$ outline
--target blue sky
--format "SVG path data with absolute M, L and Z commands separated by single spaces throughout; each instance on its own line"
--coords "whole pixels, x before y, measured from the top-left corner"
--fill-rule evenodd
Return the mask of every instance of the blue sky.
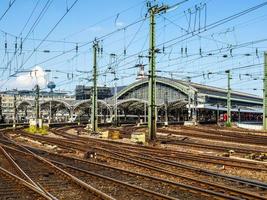
M 72 4 L 75 0 L 16 0 L 0 22 L 0 27 L 2 31 L 0 35 L 1 89 L 26 88 L 31 89 L 37 80 L 42 80 L 43 88 L 46 80 L 54 80 L 57 84 L 57 89 L 72 91 L 77 84 L 92 84 L 87 79 L 91 77 L 91 73 L 81 73 L 80 71 L 90 71 L 92 67 L 92 56 L 91 43 L 79 48 L 77 54 L 75 50 L 76 43 L 80 46 L 115 30 L 122 29 L 100 41 L 100 45 L 103 46 L 103 54 L 99 56 L 99 84 L 112 86 L 114 77 L 108 71 L 111 53 L 118 55 L 117 62 L 112 65 L 116 72 L 119 85 L 126 85 L 135 81 L 137 70 L 134 66 L 141 61 L 145 65 L 149 61 L 145 58 L 138 60 L 138 54 L 147 55 L 148 41 L 148 20 L 142 20 L 147 12 L 146 1 L 101 0 L 97 1 L 79 0 L 49 36 L 38 49 L 39 39 L 43 39 Z M 205 31 L 205 26 L 259 4 L 267 1 L 260 0 L 189 0 L 174 10 L 157 16 L 156 41 L 158 48 L 166 50 L 157 56 L 157 62 L 158 75 L 184 79 L 188 76 L 195 82 L 222 87 L 226 87 L 226 77 L 225 73 L 213 74 L 217 72 L 249 65 L 254 66 L 233 71 L 232 88 L 240 91 L 262 95 L 263 51 L 267 48 L 267 41 L 254 44 L 250 43 L 242 47 L 240 45 L 248 42 L 266 39 L 267 15 L 267 5 L 261 8 L 223 24 Z M 22 54 L 14 53 L 16 35 L 19 47 L 20 37 L 25 38 L 31 27 L 47 2 L 49 6 L 39 23 L 29 35 L 23 44 Z M 0 5 L 0 17 L 8 7 L 9 0 L 1 0 Z M 180 1 L 167 0 L 165 1 L 154 1 L 160 4 L 174 5 Z M 40 70 L 53 70 L 46 73 L 42 71 L 30 74 L 27 70 L 37 69 Z M 126 28 L 122 27 L 137 21 L 141 22 Z M 181 53 L 181 49 L 185 51 L 187 47 L 187 55 Z M 20 36 L 20 34 L 28 19 L 28 23 Z M 5 52 L 5 41 L 7 41 L 8 48 Z M 29 18 L 35 6 L 37 6 L 30 19 Z M 194 35 L 187 32 L 192 32 L 195 24 Z M 63 53 L 73 48 L 69 53 Z M 202 56 L 198 53 L 201 48 Z M 43 53 L 44 49 L 50 53 Z M 16 77 L 9 77 L 15 73 Z M 127 55 L 123 54 L 125 48 Z M 196 8 L 199 8 L 195 16 Z M 229 54 L 232 48 L 232 55 Z M 189 27 L 190 15 L 191 22 Z

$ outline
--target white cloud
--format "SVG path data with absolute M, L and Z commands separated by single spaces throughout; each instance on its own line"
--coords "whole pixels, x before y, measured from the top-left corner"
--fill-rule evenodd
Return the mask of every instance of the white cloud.
M 117 23 L 116 21 L 116 26 L 119 27 L 120 27 L 124 26 L 124 22 L 122 22 L 118 21 Z
M 94 27 L 90 27 L 88 30 L 92 32 L 99 32 L 103 30 L 103 28 L 99 26 L 92 26 Z
M 25 74 L 18 75 L 15 80 L 11 81 L 9 85 L 9 88 L 12 89 L 16 88 L 19 89 L 31 89 L 37 84 L 39 84 L 40 87 L 45 87 L 47 82 L 46 78 L 46 74 L 44 70 L 39 66 L 37 66 L 33 68 L 32 71 Z

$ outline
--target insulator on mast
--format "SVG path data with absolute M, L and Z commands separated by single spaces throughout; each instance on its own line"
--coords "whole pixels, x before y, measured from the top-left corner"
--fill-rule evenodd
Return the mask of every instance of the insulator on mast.
M 76 43 L 76 48 L 75 46 L 76 53 L 77 55 L 78 51 L 78 43 Z
M 20 38 L 20 55 L 22 53 L 22 49 L 23 43 L 22 42 L 22 38 Z
M 5 54 L 7 51 L 7 33 L 5 33 Z
M 102 57 L 103 54 L 103 40 L 101 40 L 100 47 L 100 51 Z
M 16 36 L 15 45 L 15 52 L 13 53 L 16 53 L 17 49 L 17 38 Z

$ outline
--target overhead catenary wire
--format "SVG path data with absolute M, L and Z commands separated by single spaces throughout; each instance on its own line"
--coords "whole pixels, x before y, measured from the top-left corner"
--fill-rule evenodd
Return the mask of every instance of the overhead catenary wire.
M 173 41 L 167 44 L 172 46 L 168 47 L 170 48 L 175 45 L 176 45 L 176 42 L 178 41 Z M 125 58 L 120 60 L 123 61 L 128 60 L 128 59 L 136 57 L 131 55 L 134 55 L 132 54 L 129 55 L 133 57 L 128 57 L 128 56 Z M 125 66 L 121 65 L 117 66 L 119 67 L 123 70 L 125 70 Z M 190 50 L 188 53 L 188 57 L 192 56 L 193 58 L 193 54 L 190 53 Z M 236 55 L 242 55 L 235 52 L 233 53 L 234 57 Z M 143 52 L 145 55 L 146 49 L 143 49 L 143 51 L 141 51 L 141 55 Z M 226 46 L 225 48 L 225 52 L 229 51 L 229 48 L 228 50 Z M 189 63 L 189 60 L 186 60 L 185 63 Z M 197 32 L 193 34 L 195 35 L 193 36 L 197 36 Z M 166 41 L 165 41 L 161 44 L 166 44 Z M 137 59 L 136 58 L 132 61 L 133 63 L 135 59 L 136 62 Z M 193 61 L 201 58 L 196 58 L 198 59 L 191 60 Z M 185 40 L 190 40 L 186 38 L 185 38 Z M 260 54 L 261 54 L 261 52 L 257 53 Z M 249 46 L 249 45 L 250 44 L 246 45 Z M 218 55 L 220 55 L 219 52 Z M 215 55 L 216 54 L 212 55 L 215 56 Z M 242 47 L 241 45 L 240 48 Z M 211 30 L 210 28 L 209 30 Z M 192 34 L 191 32 L 190 34 Z M 138 52 L 140 52 L 139 50 Z M 195 56 L 197 56 L 196 54 Z M 206 51 L 205 52 L 206 54 Z
M 23 47 L 23 43 L 27 40 L 28 36 L 32 33 L 35 28 L 39 23 L 42 18 L 47 10 L 51 4 L 53 0 L 47 0 L 44 6 L 36 19 L 32 25 L 26 36 L 25 36 L 21 42 L 21 48 Z M 15 58 L 18 51 L 17 49 L 14 53 L 14 54 L 11 59 L 7 61 L 7 67 L 5 68 L 8 68 L 9 64 L 10 66 L 12 62 Z M 22 31 L 21 32 L 22 34 Z
M 0 18 L 0 22 L 2 20 L 7 13 L 11 8 L 16 1 L 17 0 L 11 0 L 9 3 L 8 7 L 1 16 Z
M 143 0 L 125 9 L 120 11 L 113 15 L 107 17 L 98 21 L 99 22 L 94 23 L 88 27 L 83 29 L 70 34 L 64 37 L 65 39 L 70 37 L 74 37 L 73 36 L 85 31 L 99 24 L 108 20 L 114 19 L 114 16 L 115 18 L 118 14 L 120 15 L 136 7 L 137 6 L 141 5 L 139 4 L 145 4 L 143 3 L 147 1 L 145 0 Z
M 200 32 L 204 32 L 208 30 L 212 29 L 224 23 L 226 23 L 239 17 L 243 15 L 256 10 L 262 7 L 267 5 L 267 2 L 265 2 L 263 3 L 258 5 L 237 13 L 230 16 L 217 21 L 212 23 L 208 25 L 203 29 L 200 30 Z M 195 36 L 194 33 L 192 36 L 191 34 L 197 31 L 192 31 L 192 32 L 184 34 L 185 35 L 179 36 L 164 42 L 164 44 L 167 44 L 171 42 L 184 37 L 188 35 L 190 35 L 189 37 L 185 38 L 175 42 L 176 43 L 170 44 L 167 46 L 164 47 L 166 48 L 172 46 L 178 43 L 179 42 L 189 39 Z M 132 57 L 137 56 L 141 53 L 147 51 L 147 49 L 138 52 L 126 57 L 125 59 Z M 163 45 L 163 43 L 160 43 L 159 45 L 158 43 L 156 47 L 159 47 Z M 123 60 L 119 60 L 118 62 L 122 61 Z
M 22 34 L 25 29 L 30 21 L 30 20 L 32 17 L 34 13 L 40 2 L 40 0 L 38 0 L 35 5 L 31 13 L 30 14 L 30 15 L 27 20 L 25 24 L 20 32 L 19 36 L 22 36 Z
M 121 28 L 119 28 L 107 34 L 97 38 L 99 40 L 104 39 L 120 31 L 141 22 L 146 19 L 147 19 L 147 16 L 146 16 L 140 20 L 136 21 L 125 26 Z M 62 53 L 52 57 L 44 61 L 38 63 L 35 65 L 40 65 L 49 61 L 56 58 L 66 54 L 73 51 L 75 49 L 73 48 L 71 49 L 66 51 Z M 184 0 L 184 1 L 177 3 L 170 7 L 169 7 L 170 9 L 175 7 L 180 4 L 187 1 L 188 0 Z M 79 46 L 80 47 L 78 48 L 83 47 L 93 42 L 93 41 L 93 40 L 86 43 Z M 28 67 L 30 68 L 34 67 L 32 66 L 33 67 Z M 27 59 L 26 60 L 27 62 Z
M 136 22 L 134 22 L 126 26 L 125 26 L 122 28 L 116 30 L 103 36 L 97 39 L 102 39 L 107 37 L 113 34 L 122 30 L 123 29 L 125 29 L 140 22 L 141 22 L 147 18 L 146 16 L 144 19 L 139 20 Z M 43 62 L 38 63 L 37 65 L 40 65 L 51 60 L 63 55 L 72 51 L 74 50 L 72 48 L 71 50 L 63 52 L 64 53 L 55 56 L 51 58 L 46 60 Z M 93 41 L 89 41 L 91 42 L 88 42 L 84 44 L 79 46 L 80 47 L 86 46 L 86 45 L 91 43 Z M 179 4 L 181 3 L 176 3 Z
M 35 49 L 38 49 L 49 36 L 55 29 L 58 25 L 70 11 L 78 1 L 79 0 L 75 0 L 69 8 L 57 22 L 53 27 L 46 35 L 43 40 L 39 43 Z M 33 55 L 35 52 L 35 50 L 33 51 L 32 52 L 19 67 L 18 70 L 20 70 L 27 62 Z M 4 82 L 0 87 L 1 87 L 10 79 L 6 79 L 8 80 Z M 15 73 L 10 76 L 13 76 L 15 75 L 19 72 L 15 72 Z
M 143 21 L 145 19 L 141 19 L 141 20 L 136 21 L 127 25 L 122 28 L 119 28 L 107 34 L 97 38 L 98 40 L 102 40 L 112 35 L 113 34 L 118 32 L 124 29 L 125 28 L 127 28 Z M 63 53 L 53 56 L 36 64 L 37 65 L 41 65 L 54 59 L 66 54 L 74 51 L 76 47 L 72 48 L 63 52 Z M 90 40 L 90 41 L 85 43 L 78 46 L 80 48 L 88 45 L 92 43 L 95 40 Z M 27 68 L 30 68 L 35 67 L 33 66 L 29 67 Z

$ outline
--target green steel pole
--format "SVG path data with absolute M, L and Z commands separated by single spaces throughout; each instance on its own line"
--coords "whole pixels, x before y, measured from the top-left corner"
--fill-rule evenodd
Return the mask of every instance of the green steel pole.
M 40 95 L 39 90 L 39 86 L 37 83 L 36 88 L 36 98 L 35 96 L 36 100 L 35 98 L 36 102 L 36 119 L 37 121 L 40 117 L 39 114 L 40 116 L 39 112 L 40 108 L 39 110 L 39 99 Z
M 263 78 L 264 83 L 263 96 L 263 128 L 266 132 L 267 128 L 267 52 L 265 52 L 264 55 L 264 80 Z
M 220 117 L 219 104 L 217 102 L 217 112 L 216 121 L 218 126 L 219 122 L 219 117 L 220 119 L 219 115 Z
M 228 70 L 226 71 L 227 75 L 227 81 L 228 79 L 227 84 L 227 125 L 230 126 L 231 126 L 231 89 L 230 85 L 231 75 L 230 70 Z
M 165 105 L 165 126 L 168 126 L 168 92 L 165 92 L 165 101 L 164 99 L 165 103 L 164 101 Z
M 192 117 L 191 106 L 191 81 L 189 76 L 188 81 L 188 121 L 192 121 Z
M 97 119 L 97 55 L 98 43 L 96 40 L 93 45 L 93 90 L 92 99 L 91 116 L 91 124 L 92 130 L 93 132 L 97 132 L 97 124 L 98 126 Z
M 50 97 L 49 110 L 49 124 L 53 121 L 51 120 L 52 118 L 52 102 L 53 98 L 52 93 L 53 92 L 51 89 L 50 93 Z
M 151 7 L 149 11 L 150 17 L 150 32 L 149 51 L 149 96 L 148 115 L 148 136 L 149 140 L 153 140 L 156 139 L 156 131 L 157 127 L 156 120 L 156 81 L 155 70 L 156 72 L 155 57 L 155 17 L 156 7 Z
M 16 123 L 17 113 L 17 107 L 16 106 L 17 102 L 16 95 L 14 95 L 14 103 L 13 107 L 14 105 L 14 110 L 13 123 L 13 127 L 16 127 Z
M 116 128 L 118 125 L 118 116 L 117 101 L 117 82 L 116 84 L 117 79 L 118 78 L 114 77 L 114 124 Z M 115 76 L 115 73 L 114 74 Z
M 0 119 L 1 117 L 0 121 L 2 124 L 3 120 L 2 107 L 2 96 L 0 94 Z

